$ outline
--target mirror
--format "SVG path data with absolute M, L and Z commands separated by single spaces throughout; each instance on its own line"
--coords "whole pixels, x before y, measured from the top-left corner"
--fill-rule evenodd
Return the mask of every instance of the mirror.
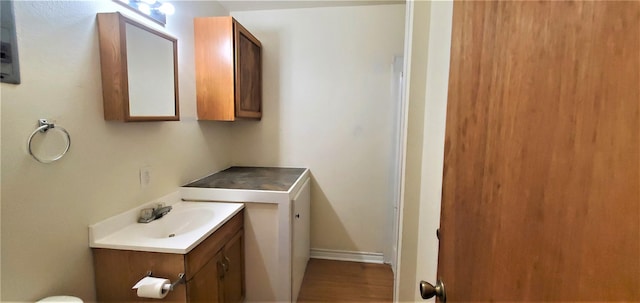
M 116 13 L 97 13 L 99 35 L 103 93 L 104 115 L 105 120 L 118 120 L 127 122 L 140 121 L 179 121 L 178 83 L 177 70 L 177 40 L 170 36 L 150 28 L 115 12 Z

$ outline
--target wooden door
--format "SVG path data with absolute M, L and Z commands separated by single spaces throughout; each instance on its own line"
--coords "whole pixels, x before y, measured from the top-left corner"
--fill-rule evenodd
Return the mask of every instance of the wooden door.
M 235 109 L 237 117 L 246 118 L 261 118 L 262 112 L 262 73 L 261 50 L 261 42 L 248 31 L 243 26 L 234 21 L 236 70 L 235 75 L 236 86 L 235 97 Z
M 451 62 L 447 116 L 438 275 L 445 281 L 448 301 L 640 301 L 640 181 L 639 177 L 640 163 L 640 1 L 507 1 L 493 2 L 455 1 L 454 8 Z

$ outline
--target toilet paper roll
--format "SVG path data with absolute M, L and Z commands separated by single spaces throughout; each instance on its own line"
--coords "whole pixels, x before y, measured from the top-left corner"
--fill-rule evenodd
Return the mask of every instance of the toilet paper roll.
M 168 279 L 152 277 L 144 277 L 132 288 L 137 290 L 137 297 L 150 298 L 161 299 L 167 296 L 169 288 L 171 283 Z

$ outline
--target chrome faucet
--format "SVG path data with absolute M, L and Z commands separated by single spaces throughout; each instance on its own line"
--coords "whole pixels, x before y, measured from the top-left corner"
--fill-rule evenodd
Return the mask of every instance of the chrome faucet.
M 148 223 L 161 218 L 169 212 L 172 208 L 172 206 L 164 206 L 164 204 L 160 203 L 154 208 L 146 208 L 141 210 L 140 213 L 138 220 L 139 223 Z

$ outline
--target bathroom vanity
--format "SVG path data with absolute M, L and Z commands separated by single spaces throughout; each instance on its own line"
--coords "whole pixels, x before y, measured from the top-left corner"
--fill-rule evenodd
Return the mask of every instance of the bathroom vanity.
M 201 201 L 243 202 L 245 206 L 244 214 L 246 298 L 247 302 L 263 301 L 296 302 L 309 257 L 310 247 L 310 177 L 309 170 L 304 168 L 232 167 L 182 186 L 180 194 L 184 200 Z
M 245 293 L 244 280 L 244 220 L 243 205 L 236 203 L 218 203 L 180 202 L 173 205 L 173 210 L 162 218 L 147 224 L 135 222 L 135 210 L 111 218 L 90 227 L 90 245 L 93 251 L 97 300 L 101 302 L 137 302 L 150 300 L 137 297 L 137 292 L 131 288 L 146 275 L 170 279 L 176 286 L 162 299 L 173 302 L 242 302 Z
M 174 282 L 181 279 L 177 275 L 184 274 L 184 283 L 179 283 L 163 300 L 190 302 L 296 302 L 310 254 L 310 172 L 305 168 L 231 167 L 185 185 L 176 192 L 95 224 L 89 227 L 90 244 L 94 257 L 97 297 L 98 301 L 147 301 L 138 297 L 132 287 L 150 271 L 153 277 L 166 278 Z M 157 202 L 164 202 L 173 209 L 161 218 L 147 223 L 137 223 L 145 208 L 154 207 L 159 210 L 166 208 L 157 206 Z

